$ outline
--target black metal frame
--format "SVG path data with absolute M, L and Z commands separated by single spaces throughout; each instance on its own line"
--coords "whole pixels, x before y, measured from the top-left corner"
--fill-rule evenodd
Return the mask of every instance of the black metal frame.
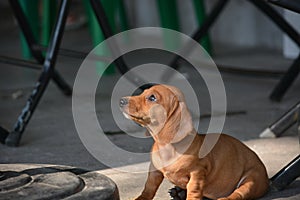
M 55 70 L 56 59 L 59 52 L 67 56 L 84 57 L 88 54 L 71 50 L 59 49 L 63 34 L 66 20 L 68 13 L 69 4 L 70 4 L 69 0 L 61 0 L 56 21 L 53 30 L 48 47 L 43 47 L 37 43 L 30 28 L 29 24 L 21 7 L 18 0 L 10 0 L 11 7 L 28 44 L 33 57 L 37 60 L 38 63 L 2 56 L 0 56 L 0 62 L 27 67 L 34 69 L 42 69 L 42 72 L 34 88 L 13 129 L 10 133 L 9 131 L 0 126 L 0 142 L 10 146 L 18 146 L 22 135 L 40 100 L 51 78 L 52 78 L 62 91 L 67 95 L 71 95 L 72 90 L 62 78 Z M 95 13 L 100 26 L 103 32 L 105 39 L 110 38 L 113 34 L 108 22 L 105 12 L 100 1 L 96 0 L 90 0 L 93 10 Z M 122 57 L 114 61 L 114 62 L 120 72 L 124 74 L 129 70 Z M 139 78 L 129 78 L 132 82 L 139 85 L 143 85 L 145 82 Z M 112 53 L 118 53 L 118 46 L 111 42 L 109 46 Z M 46 56 L 44 57 L 42 52 L 46 49 Z M 101 56 L 97 56 L 97 59 L 101 60 Z M 42 67 L 39 67 L 41 63 Z
M 41 50 L 40 52 L 32 47 L 37 44 L 34 37 L 24 13 L 18 1 L 19 0 L 10 0 L 11 6 L 21 29 L 29 46 L 31 52 L 33 56 L 37 61 L 39 63 L 43 65 L 41 73 L 37 82 L 18 119 L 14 126 L 13 131 L 9 132 L 3 128 L 0 128 L 0 140 L 7 145 L 12 146 L 16 146 L 19 144 L 21 137 L 41 98 L 51 78 L 52 78 L 62 91 L 67 95 L 71 95 L 72 91 L 70 87 L 54 69 L 59 48 L 61 40 L 63 35 L 64 27 L 68 11 L 69 4 L 68 0 L 61 0 L 60 5 L 59 11 L 52 35 L 50 39 L 49 45 L 46 52 L 46 56 L 44 57 Z
M 17 0 L 10 0 L 11 6 L 13 10 L 22 31 L 29 45 L 32 54 L 39 64 L 43 64 L 43 71 L 33 91 L 16 123 L 12 132 L 10 132 L 0 127 L 0 141 L 4 142 L 8 145 L 14 146 L 18 145 L 22 134 L 34 111 L 51 77 L 67 96 L 71 94 L 71 89 L 54 69 L 56 59 L 59 49 L 61 39 L 63 34 L 63 30 L 68 12 L 68 0 L 62 0 L 54 30 L 50 40 L 50 44 L 46 49 L 46 59 L 41 52 L 46 48 L 41 47 L 35 40 L 32 32 L 29 27 L 29 24 Z M 247 0 L 252 3 L 268 16 L 276 24 L 297 44 L 300 46 L 300 38 L 298 33 L 270 6 L 266 2 L 259 0 Z M 300 56 L 299 56 L 277 86 L 272 93 L 270 98 L 274 100 L 280 100 L 287 89 L 296 77 L 300 70 L 299 66 L 300 62 Z M 219 0 L 216 4 L 211 12 L 207 17 L 203 24 L 191 37 L 197 41 L 199 41 L 208 31 L 220 14 L 229 0 Z M 110 38 L 113 34 L 106 17 L 105 12 L 100 1 L 96 0 L 90 0 L 94 12 L 104 35 L 105 39 Z M 129 70 L 122 57 L 115 60 L 114 63 L 123 75 Z M 38 68 L 35 63 L 25 62 L 18 60 L 13 61 L 5 57 L 0 57 L 0 60 L 8 63 L 16 63 L 22 65 L 26 65 L 33 68 Z M 138 77 L 128 77 L 129 80 L 138 86 L 145 85 L 145 81 Z M 118 49 L 113 40 L 110 40 L 109 46 L 112 54 L 118 55 Z M 176 57 L 171 64 L 175 69 L 179 67 L 178 62 L 180 58 Z M 63 52 L 67 54 L 78 54 L 78 52 L 72 52 L 64 50 Z M 85 54 L 79 53 L 81 56 Z M 168 75 L 163 78 L 168 78 Z
M 281 15 L 266 2 L 263 0 L 247 0 L 251 3 L 267 16 L 269 17 L 272 22 L 273 22 L 285 33 L 300 47 L 300 35 Z M 296 78 L 300 71 L 300 53 L 298 57 L 286 72 L 279 82 L 273 90 L 270 95 L 270 99 L 274 101 L 280 101 L 288 89 Z M 215 5 L 212 11 L 206 18 L 203 23 L 203 26 L 199 27 L 192 36 L 193 40 L 199 41 L 202 39 L 214 23 L 224 9 L 229 0 L 219 0 Z M 180 57 L 177 56 L 171 63 L 171 66 L 175 69 L 179 68 L 178 62 L 180 61 Z M 163 77 L 168 80 L 168 75 L 166 73 Z
M 43 56 L 43 54 L 41 50 L 36 50 L 38 49 L 34 48 L 38 44 L 31 29 L 25 14 L 17 0 L 10 0 L 11 7 L 13 11 L 18 23 L 21 30 L 29 46 L 30 52 L 31 52 L 33 56 L 39 64 L 44 64 L 45 62 L 45 56 Z M 53 79 L 55 82 L 59 87 L 66 95 L 71 95 L 72 91 L 70 87 L 61 77 L 54 69 Z
M 300 102 L 299 102 L 295 105 L 284 114 L 277 120 L 266 129 L 261 135 L 261 137 L 278 137 L 280 136 L 287 130 L 292 126 L 297 123 L 298 115 L 299 117 L 298 111 L 300 108 Z
M 300 154 L 295 158 L 288 164 L 284 167 L 271 178 L 271 185 L 272 189 L 279 190 L 277 191 L 282 190 L 300 176 Z M 286 113 L 289 115 L 293 114 L 296 118 L 295 118 L 291 121 L 296 121 L 298 122 L 297 126 L 297 130 L 299 139 L 299 145 L 300 143 L 300 103 L 299 103 L 291 109 L 290 108 L 290 112 Z M 285 118 L 288 115 L 284 115 Z
M 299 155 L 295 158 L 288 164 L 284 167 L 271 178 L 271 188 L 276 190 L 279 191 L 284 189 L 300 176 L 300 155 Z
M 90 0 L 91 4 L 99 25 L 100 26 L 103 33 L 105 39 L 111 38 L 109 39 L 111 40 L 107 40 L 108 46 L 109 48 L 111 53 L 116 56 L 121 55 L 118 46 L 112 37 L 114 35 L 112 30 L 110 27 L 109 22 L 105 14 L 105 11 L 100 1 L 98 0 Z M 118 57 L 120 58 L 114 60 L 113 62 L 116 66 L 122 75 L 127 73 L 129 69 L 124 60 L 122 56 Z M 139 77 L 136 73 L 134 77 L 130 76 L 131 77 L 127 76 L 125 77 L 134 84 L 139 87 L 140 91 L 144 89 L 144 85 L 148 83 L 145 81 L 140 77 Z
M 300 177 L 300 155 L 299 155 L 295 158 L 288 164 L 284 167 L 271 178 L 271 185 L 272 189 L 278 190 L 282 190 L 295 180 L 296 178 Z M 271 132 L 276 137 L 280 136 L 285 131 L 293 125 L 298 122 L 297 126 L 297 130 L 299 139 L 299 145 L 300 143 L 300 102 L 294 106 L 287 112 L 268 128 L 268 132 Z
M 191 38 L 196 41 L 200 41 L 208 32 L 211 27 L 217 19 L 229 1 L 230 0 L 219 0 L 214 6 L 212 10 L 208 16 L 207 16 L 202 24 L 202 26 L 197 29 L 192 35 Z M 193 49 L 192 44 L 189 43 L 184 45 L 182 49 L 180 49 L 181 53 L 181 55 L 188 55 Z M 180 59 L 181 61 L 181 56 L 178 55 L 177 54 L 171 62 L 170 65 L 173 69 L 177 69 L 181 66 L 179 66 Z M 167 81 L 172 77 L 172 73 L 171 75 L 169 71 L 168 73 L 163 74 L 162 79 L 162 80 Z
M 250 0 L 253 4 L 268 16 L 276 25 L 292 39 L 295 43 L 297 45 L 300 47 L 300 34 L 274 9 L 269 5 L 265 2 L 260 0 Z M 290 67 L 285 74 L 281 79 L 272 92 L 270 96 L 270 99 L 275 101 L 279 101 L 281 100 L 283 96 L 289 88 L 298 75 L 300 71 L 300 53 L 296 59 L 295 59 L 293 64 Z
M 275 5 L 282 7 L 286 9 L 288 9 L 295 12 L 300 13 L 300 7 L 299 3 L 300 1 L 298 0 L 291 1 L 289 0 L 268 0 L 269 2 L 274 4 Z
M 278 172 L 271 178 L 271 185 L 272 189 L 278 190 L 282 190 L 300 176 L 300 154 Z M 280 136 L 286 130 L 296 123 L 297 123 L 297 129 L 300 145 L 300 102 L 299 102 L 294 106 L 274 123 L 268 128 L 267 132 L 272 133 L 276 137 Z M 281 98 L 300 72 L 300 53 L 298 57 L 294 62 L 287 72 L 283 77 L 271 95 L 271 99 L 280 100 Z M 300 13 L 300 1 L 274 0 L 269 0 L 270 2 L 283 7 L 294 11 Z M 300 37 L 299 33 L 295 31 L 281 20 L 280 19 L 277 23 L 285 32 L 289 33 L 290 38 L 294 40 L 294 41 L 300 47 Z M 271 18 L 277 16 L 267 13 Z

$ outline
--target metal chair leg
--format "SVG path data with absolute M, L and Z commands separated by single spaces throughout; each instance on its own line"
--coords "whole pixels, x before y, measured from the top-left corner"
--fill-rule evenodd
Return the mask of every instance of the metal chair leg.
M 111 37 L 114 35 L 112 30 L 109 24 L 109 22 L 106 16 L 105 11 L 101 3 L 101 1 L 97 0 L 90 0 L 90 2 L 100 27 L 103 33 L 105 39 L 111 38 L 108 41 L 108 46 L 110 50 L 113 55 L 121 55 L 117 44 L 116 43 Z M 123 56 L 120 56 L 118 59 L 114 60 L 114 63 L 121 74 L 124 74 L 129 71 L 129 69 L 123 58 Z M 137 75 L 133 76 L 135 77 L 131 77 L 127 76 L 126 78 L 134 84 L 139 87 L 146 84 L 147 82 Z
M 214 7 L 211 12 L 207 16 L 203 22 L 201 27 L 200 27 L 193 33 L 191 37 L 196 41 L 200 41 L 208 32 L 208 31 L 214 23 L 224 9 L 229 0 L 219 0 Z M 179 64 L 178 64 L 181 59 L 181 56 L 176 55 L 169 65 L 170 66 L 174 69 L 178 69 L 179 68 Z M 185 54 L 183 55 L 187 55 L 194 49 L 192 49 L 190 44 L 185 44 L 182 49 L 183 50 L 179 50 Z M 162 76 L 162 80 L 166 81 L 170 80 L 171 76 L 168 71 L 168 73 L 166 73 Z
M 105 11 L 100 1 L 98 0 L 90 0 L 93 10 L 103 33 L 105 39 L 107 39 L 113 36 L 114 35 L 111 27 L 110 26 L 109 22 L 105 13 Z M 123 75 L 125 73 L 129 70 L 123 59 L 117 59 L 115 64 Z M 112 54 L 115 55 L 120 55 L 119 50 L 117 44 L 116 45 L 112 39 L 111 41 L 108 45 Z
M 247 0 L 249 1 L 260 10 L 267 16 L 269 17 L 272 22 L 273 22 L 284 32 L 299 46 L 300 46 L 300 39 L 299 34 L 277 11 L 270 6 L 267 2 L 259 0 Z
M 257 0 L 248 0 L 252 3 L 265 14 L 284 32 L 300 47 L 300 35 L 282 16 L 274 9 L 267 3 L 265 1 Z M 288 89 L 296 78 L 300 71 L 300 55 L 299 55 L 292 65 L 281 79 L 279 83 L 277 85 L 273 90 L 270 96 L 270 99 L 274 101 L 280 101 Z
M 290 184 L 297 178 L 300 177 L 300 155 L 299 155 L 287 165 L 284 167 L 276 174 L 271 178 L 271 188 L 276 190 L 278 191 L 282 190 L 288 186 Z
M 283 76 L 279 82 L 273 90 L 270 96 L 270 99 L 274 101 L 278 101 L 278 102 L 282 99 L 284 95 L 290 87 L 299 74 L 300 70 L 300 55 L 299 53 L 298 57 L 293 63 L 288 70 Z M 299 37 L 300 39 L 300 34 Z
M 297 122 L 298 116 L 299 116 L 298 111 L 300 108 L 300 102 L 299 102 L 294 106 L 276 121 L 261 133 L 260 136 L 262 138 L 271 138 L 278 137 L 293 125 Z
M 11 7 L 13 11 L 22 32 L 28 44 L 31 53 L 36 60 L 41 64 L 43 64 L 45 59 L 41 51 L 36 48 L 33 47 L 37 46 L 37 44 L 36 40 L 25 15 L 23 9 L 22 9 L 18 0 L 10 0 Z M 53 79 L 57 85 L 63 92 L 66 95 L 71 95 L 72 91 L 71 87 L 66 83 L 64 79 L 60 76 L 58 72 L 54 70 Z
M 59 12 L 49 44 L 49 46 L 47 50 L 42 72 L 31 95 L 27 101 L 26 105 L 23 110 L 16 123 L 13 131 L 9 133 L 5 140 L 5 144 L 11 146 L 16 146 L 19 144 L 22 134 L 32 115 L 50 80 L 53 75 L 56 60 L 60 44 L 63 34 L 65 24 L 68 12 L 69 0 L 62 0 L 60 4 Z M 15 3 L 15 0 L 10 1 Z
M 0 143 L 5 143 L 5 139 L 6 139 L 9 133 L 8 131 L 0 126 Z
M 286 187 L 293 182 L 296 178 L 300 177 L 300 155 L 299 155 L 295 158 L 278 172 L 270 179 L 271 183 L 271 188 L 277 191 L 283 190 Z M 300 143 L 300 103 L 290 109 L 288 112 L 270 127 L 275 131 L 279 131 L 274 133 L 279 134 L 280 134 L 294 123 L 298 122 L 297 126 L 297 130 L 299 139 L 299 145 Z
M 264 1 L 260 0 L 248 0 L 264 13 L 284 32 L 300 47 L 300 35 L 281 15 Z M 299 56 L 278 84 L 270 95 L 270 99 L 276 101 L 280 101 L 283 96 L 294 80 L 300 72 L 300 63 L 299 59 L 300 55 Z M 223 9 L 227 1 L 219 1 L 216 5 L 211 13 L 207 17 L 203 24 L 192 36 L 194 40 L 198 41 L 206 34 L 208 30 L 213 24 Z M 180 57 L 176 55 L 170 65 L 175 69 L 179 68 L 178 62 L 180 61 Z M 170 80 L 170 74 L 165 74 L 162 76 L 163 80 Z M 192 50 L 187 48 L 183 48 L 185 53 L 187 54 Z
M 284 8 L 295 12 L 300 13 L 300 8 L 299 1 L 282 0 L 281 0 L 269 0 L 267 1 L 273 4 Z

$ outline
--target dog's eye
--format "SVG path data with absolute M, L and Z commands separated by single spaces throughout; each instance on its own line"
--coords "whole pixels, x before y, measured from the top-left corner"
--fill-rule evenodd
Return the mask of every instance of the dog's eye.
M 148 97 L 148 100 L 152 102 L 155 102 L 157 100 L 155 96 L 153 95 L 152 95 Z

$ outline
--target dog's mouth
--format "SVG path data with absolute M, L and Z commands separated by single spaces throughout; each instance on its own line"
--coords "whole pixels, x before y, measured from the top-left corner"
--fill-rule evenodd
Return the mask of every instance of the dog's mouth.
M 146 126 L 150 121 L 151 120 L 147 117 L 135 116 L 137 115 L 130 114 L 124 111 L 122 112 L 124 116 L 128 119 L 132 120 L 137 123 L 141 125 L 142 126 Z

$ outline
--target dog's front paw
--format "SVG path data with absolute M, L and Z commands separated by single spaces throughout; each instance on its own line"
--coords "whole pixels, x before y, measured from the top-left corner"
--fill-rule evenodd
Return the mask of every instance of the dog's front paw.
M 181 187 L 176 186 L 175 187 L 170 189 L 169 192 L 170 195 L 172 200 L 185 200 L 186 198 L 187 192 L 188 191 L 180 188 Z
M 225 198 L 219 198 L 216 200 L 230 200 L 230 198 L 229 198 L 223 197 Z

